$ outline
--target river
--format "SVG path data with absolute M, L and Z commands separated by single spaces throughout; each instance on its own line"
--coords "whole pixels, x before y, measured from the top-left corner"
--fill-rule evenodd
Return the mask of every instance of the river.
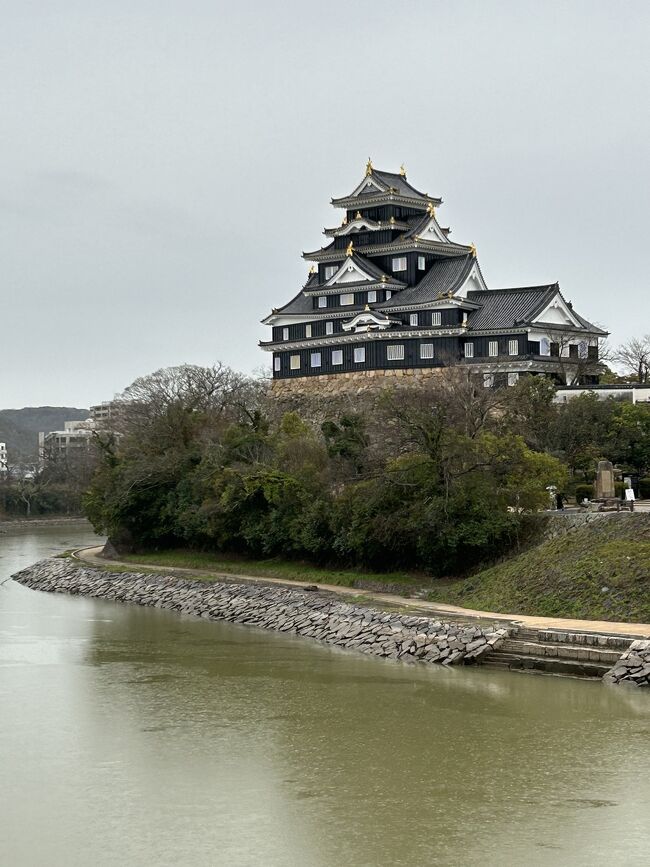
M 408 665 L 347 653 L 300 639 L 228 624 L 218 624 L 159 610 L 32 591 L 6 579 L 11 573 L 57 551 L 97 541 L 85 526 L 0 528 L 0 662 L 0 866 L 5 867 L 197 867 L 259 865 L 266 867 L 389 867 L 393 865 L 647 865 L 650 859 L 650 695 L 574 680 L 474 669 Z

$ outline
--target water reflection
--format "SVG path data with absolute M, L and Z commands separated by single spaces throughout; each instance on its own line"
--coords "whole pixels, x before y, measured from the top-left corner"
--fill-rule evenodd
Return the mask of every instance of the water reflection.
M 389 865 L 421 862 L 457 864 L 641 864 L 648 850 L 647 805 L 650 801 L 650 697 L 583 682 L 515 674 L 397 664 L 310 644 L 300 639 L 131 606 L 31 592 L 12 583 L 0 590 L 0 694 L 5 734 L 1 749 L 3 811 L 5 864 L 262 865 Z M 36 536 L 23 553 L 51 543 Z

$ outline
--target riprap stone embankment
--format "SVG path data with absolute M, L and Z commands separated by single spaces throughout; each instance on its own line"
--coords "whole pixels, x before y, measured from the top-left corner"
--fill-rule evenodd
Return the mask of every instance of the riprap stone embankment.
M 68 558 L 49 558 L 12 576 L 16 581 L 35 590 L 81 595 L 172 610 L 209 619 L 275 630 L 382 657 L 448 665 L 474 663 L 499 646 L 509 632 L 505 629 L 485 629 L 477 625 L 444 622 L 436 619 L 398 614 L 343 602 L 330 594 L 264 584 L 196 581 L 164 575 L 108 571 L 88 567 Z
M 629 647 L 622 655 L 616 664 L 604 677 L 605 682 L 635 686 L 650 687 L 650 640 L 636 640 L 631 643 Z

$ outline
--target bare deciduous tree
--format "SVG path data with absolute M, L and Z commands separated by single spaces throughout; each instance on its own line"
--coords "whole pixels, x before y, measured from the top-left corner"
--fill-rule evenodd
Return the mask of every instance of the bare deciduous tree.
M 633 379 L 639 383 L 648 383 L 650 380 L 650 334 L 647 334 L 640 338 L 632 338 L 625 344 L 620 345 L 613 356 L 615 361 L 619 363 L 625 371 L 625 375 Z

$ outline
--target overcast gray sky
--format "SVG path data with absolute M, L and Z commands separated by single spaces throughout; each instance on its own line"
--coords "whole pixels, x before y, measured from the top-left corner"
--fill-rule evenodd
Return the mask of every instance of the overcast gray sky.
M 439 215 L 459 243 L 475 242 L 487 284 L 494 288 L 558 281 L 581 314 L 611 330 L 613 343 L 650 330 L 648 272 L 650 99 L 650 3 L 643 1 L 536 2 L 487 0 L 406 2 L 229 2 L 193 0 L 0 0 L 0 285 L 1 407 L 46 404 L 86 405 L 111 397 L 138 376 L 172 364 L 225 362 L 246 372 L 269 362 L 256 343 L 266 332 L 258 320 L 299 291 L 309 269 L 299 253 L 320 246 L 322 227 L 340 222 L 328 199 L 349 192 L 361 177 L 369 154 L 377 167 L 395 171 L 403 161 L 414 186 L 445 199 Z

